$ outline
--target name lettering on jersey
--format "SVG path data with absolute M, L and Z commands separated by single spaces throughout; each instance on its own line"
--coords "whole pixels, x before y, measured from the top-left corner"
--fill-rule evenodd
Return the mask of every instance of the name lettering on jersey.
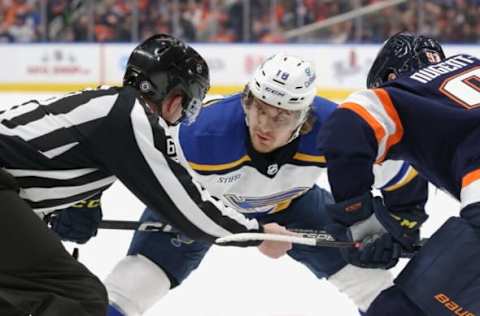
M 467 56 L 455 56 L 443 62 L 423 68 L 410 76 L 410 78 L 424 84 L 427 83 L 444 74 L 452 72 L 471 64 L 475 61 Z
M 463 316 L 475 316 L 475 314 L 465 309 L 456 303 L 452 300 L 446 295 L 442 293 L 437 294 L 433 297 L 447 309 L 450 311 L 452 315 Z
M 238 181 L 241 177 L 243 175 L 239 174 L 235 174 L 230 176 L 224 177 L 218 177 L 217 182 L 218 183 L 226 184 L 231 183 Z

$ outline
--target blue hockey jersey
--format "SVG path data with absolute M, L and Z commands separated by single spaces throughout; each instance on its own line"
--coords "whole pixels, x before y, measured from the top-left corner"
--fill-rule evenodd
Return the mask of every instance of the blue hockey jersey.
M 311 131 L 298 137 L 287 145 L 268 154 L 257 153 L 251 145 L 240 93 L 217 101 L 206 107 L 192 125 L 181 125 L 171 131 L 177 146 L 177 156 L 180 163 L 189 169 L 193 177 L 211 193 L 239 211 L 255 217 L 284 210 L 289 206 L 292 200 L 304 193 L 315 185 L 326 166 L 325 158 L 317 148 L 317 135 L 326 120 L 336 108 L 336 104 L 320 97 L 315 98 L 313 108 L 315 122 Z M 395 189 L 403 186 L 416 176 L 416 171 L 404 162 L 389 162 L 375 168 L 376 178 L 376 187 L 384 189 Z M 415 202 L 424 198 L 420 188 L 419 197 Z
M 437 64 L 428 66 L 417 71 L 385 84 L 381 88 L 359 91 L 349 96 L 331 116 L 319 135 L 319 150 L 326 155 L 330 182 L 336 201 L 342 201 L 369 191 L 373 180 L 371 165 L 387 159 L 396 159 L 409 161 L 414 167 L 434 184 L 450 193 L 465 205 L 480 201 L 480 62 L 477 58 L 467 55 L 455 55 Z

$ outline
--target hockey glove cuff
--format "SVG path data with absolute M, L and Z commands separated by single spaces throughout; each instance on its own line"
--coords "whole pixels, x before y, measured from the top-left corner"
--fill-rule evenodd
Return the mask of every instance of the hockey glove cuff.
M 419 241 L 421 225 L 428 219 L 428 215 L 421 209 L 415 209 L 407 211 L 395 212 L 389 212 L 380 198 L 376 198 L 380 201 L 375 203 L 375 215 L 386 230 L 392 235 L 394 239 L 402 245 L 404 249 L 411 251 L 414 249 L 415 244 Z
M 341 224 L 345 226 L 350 226 L 357 222 L 367 219 L 373 212 L 372 199 L 370 192 L 368 192 L 362 195 L 345 201 L 334 204 L 330 204 L 326 205 L 327 212 L 332 219 L 336 222 Z
M 75 242 L 81 244 L 86 243 L 89 239 L 97 234 L 97 228 L 102 218 L 102 212 L 99 198 L 94 198 L 82 201 L 64 210 L 55 212 L 50 219 L 50 228 L 57 233 L 62 240 Z

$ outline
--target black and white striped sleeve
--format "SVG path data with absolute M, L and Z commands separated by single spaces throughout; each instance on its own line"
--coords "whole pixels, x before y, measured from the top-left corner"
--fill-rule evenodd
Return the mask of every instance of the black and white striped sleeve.
M 199 184 L 195 183 L 185 169 L 166 155 L 166 137 L 165 132 L 166 126 L 161 126 L 157 120 L 147 114 L 142 105 L 128 94 L 121 94 L 116 104 L 103 125 L 90 140 L 95 147 L 95 152 L 102 153 L 99 157 L 110 171 L 114 174 L 141 200 L 150 208 L 160 213 L 174 226 L 186 234 L 191 238 L 212 241 L 219 237 L 231 234 L 250 231 L 257 232 L 262 230 L 257 221 L 248 219 L 233 209 L 214 199 Z

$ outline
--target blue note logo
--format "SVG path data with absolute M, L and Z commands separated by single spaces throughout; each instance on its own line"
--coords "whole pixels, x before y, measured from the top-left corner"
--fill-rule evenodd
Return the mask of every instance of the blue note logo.
M 225 194 L 224 196 L 231 206 L 243 213 L 268 213 L 276 211 L 276 207 L 283 204 L 288 203 L 292 200 L 301 195 L 310 189 L 309 187 L 296 187 L 289 190 L 275 193 L 270 195 L 264 196 L 248 196 L 233 194 Z

